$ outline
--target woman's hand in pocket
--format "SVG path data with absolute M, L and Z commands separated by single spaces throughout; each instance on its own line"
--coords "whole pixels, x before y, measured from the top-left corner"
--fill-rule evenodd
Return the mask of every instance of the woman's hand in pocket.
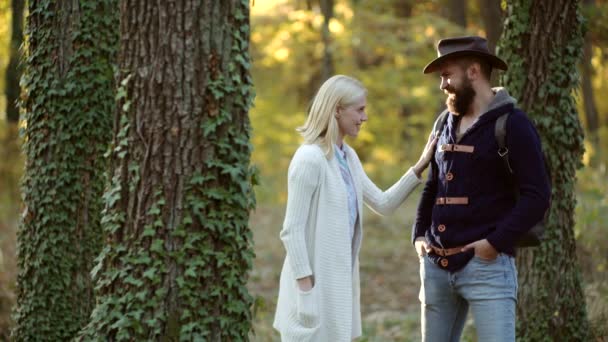
M 312 275 L 304 278 L 297 279 L 297 283 L 300 290 L 304 292 L 308 292 L 309 291 L 313 288 L 314 284 L 314 280 Z
M 317 326 L 319 322 L 319 312 L 318 314 L 319 307 L 316 290 L 314 287 L 314 278 L 311 276 L 296 280 L 298 284 L 297 299 L 297 313 L 300 323 L 304 326 L 310 328 Z

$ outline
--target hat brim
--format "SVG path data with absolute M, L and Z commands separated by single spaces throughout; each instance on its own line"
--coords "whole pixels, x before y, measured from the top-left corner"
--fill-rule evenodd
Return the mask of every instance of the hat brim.
M 456 51 L 439 57 L 427 64 L 423 70 L 424 74 L 432 73 L 438 70 L 438 69 L 442 63 L 449 59 L 466 56 L 476 56 L 481 57 L 485 59 L 490 63 L 492 67 L 503 70 L 507 70 L 508 68 L 507 64 L 502 60 L 496 56 L 478 51 L 466 50 L 462 50 L 460 51 Z

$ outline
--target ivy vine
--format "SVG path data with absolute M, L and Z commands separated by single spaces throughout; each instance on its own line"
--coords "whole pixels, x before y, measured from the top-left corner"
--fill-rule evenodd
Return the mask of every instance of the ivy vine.
M 250 142 L 251 128 L 248 115 L 253 99 L 252 80 L 250 76 L 249 37 L 249 0 L 240 0 L 231 5 L 226 24 L 231 34 L 229 48 L 215 72 L 210 72 L 201 96 L 206 99 L 205 110 L 199 116 L 198 139 L 189 142 L 204 147 L 206 156 L 185 177 L 183 188 L 178 191 L 163 182 L 155 182 L 151 198 L 147 203 L 143 217 L 133 218 L 130 213 L 132 202 L 143 201 L 138 195 L 145 192 L 142 183 L 146 178 L 146 147 L 138 129 L 136 104 L 145 99 L 134 97 L 139 75 L 132 69 L 123 70 L 121 85 L 117 92 L 118 109 L 117 126 L 110 154 L 112 164 L 111 181 L 104 196 L 105 206 L 102 222 L 108 242 L 99 255 L 92 273 L 96 281 L 97 305 L 79 339 L 85 341 L 245 341 L 251 329 L 251 307 L 253 300 L 245 287 L 253 261 L 252 234 L 248 227 L 249 213 L 256 205 L 252 187 L 255 183 L 255 170 L 250 164 L 252 146 Z M 178 176 L 168 171 L 169 178 Z
M 43 0 L 30 1 L 26 27 L 26 36 L 21 106 L 24 112 L 24 128 L 26 164 L 22 187 L 24 210 L 18 232 L 18 246 L 17 305 L 14 312 L 15 327 L 12 332 L 12 341 L 66 341 L 73 337 L 87 321 L 94 304 L 93 287 L 89 273 L 96 255 L 101 248 L 102 236 L 100 221 L 106 162 L 103 156 L 111 135 L 111 115 L 114 106 L 113 67 L 118 37 L 116 12 L 117 2 L 112 0 L 65 2 Z
M 556 340 L 589 341 L 589 329 L 580 277 L 575 252 L 574 221 L 576 170 L 582 166 L 581 161 L 584 150 L 582 128 L 579 121 L 573 94 L 578 88 L 579 79 L 577 68 L 583 45 L 583 21 L 578 2 L 561 1 L 553 2 L 535 2 L 531 0 L 508 1 L 505 28 L 497 52 L 509 63 L 509 69 L 502 78 L 502 82 L 532 119 L 540 135 L 552 182 L 552 199 L 549 218 L 546 227 L 546 240 L 540 247 L 530 250 L 521 251 L 522 256 L 529 256 L 532 261 L 529 268 L 519 270 L 531 280 L 520 291 L 520 303 L 534 303 L 520 309 L 525 311 L 525 318 L 518 319 L 518 341 L 549 341 Z M 538 12 L 544 7 L 552 10 L 551 14 Z M 535 46 L 534 42 L 547 42 L 547 46 Z M 553 18 L 542 23 L 538 18 Z M 557 12 L 555 6 L 562 6 Z

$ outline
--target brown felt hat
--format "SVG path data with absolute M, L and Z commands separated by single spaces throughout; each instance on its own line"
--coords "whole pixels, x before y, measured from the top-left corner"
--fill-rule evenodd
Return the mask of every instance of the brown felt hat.
M 486 39 L 476 36 L 469 36 L 465 37 L 459 37 L 443 39 L 438 42 L 437 49 L 438 57 L 431 62 L 424 68 L 423 73 L 426 74 L 436 72 L 441 63 L 450 58 L 465 56 L 476 56 L 484 58 L 489 62 L 492 67 L 503 70 L 507 70 L 507 64 L 489 51 Z

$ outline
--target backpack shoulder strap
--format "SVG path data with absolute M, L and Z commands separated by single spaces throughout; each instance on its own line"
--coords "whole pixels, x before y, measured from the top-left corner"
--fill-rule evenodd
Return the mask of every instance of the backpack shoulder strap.
M 441 132 L 446 121 L 449 113 L 448 109 L 445 109 L 438 117 L 435 122 L 433 128 L 433 132 L 435 132 L 437 134 Z
M 496 120 L 495 125 L 495 137 L 499 147 L 498 152 L 499 155 L 502 159 L 504 163 L 506 168 L 510 174 L 513 174 L 513 170 L 510 166 L 509 159 L 509 151 L 506 145 L 506 133 L 507 135 L 506 128 L 507 120 L 511 112 L 508 112 L 503 114 Z
M 437 137 L 440 134 L 447 120 L 449 113 L 448 109 L 445 109 L 437 118 L 433 126 L 433 131 Z M 429 169 L 432 174 L 436 177 L 436 171 L 437 171 L 433 166 L 433 162 L 432 162 L 430 163 L 429 164 Z M 438 146 L 435 146 L 434 150 L 436 150 Z

